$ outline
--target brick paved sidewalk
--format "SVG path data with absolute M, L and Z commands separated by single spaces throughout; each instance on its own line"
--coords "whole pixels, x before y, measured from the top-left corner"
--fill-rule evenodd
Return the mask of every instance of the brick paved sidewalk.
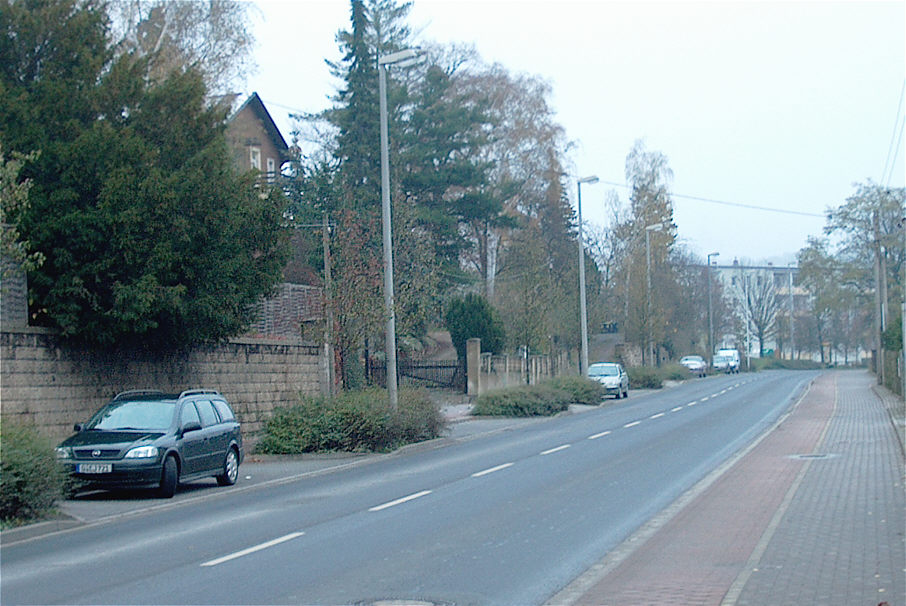
M 904 528 L 906 524 L 906 501 L 903 484 L 904 471 L 903 454 L 884 406 L 871 389 L 873 378 L 864 373 L 837 372 L 837 408 L 820 449 L 821 458 L 813 459 L 804 478 L 772 538 L 748 575 L 735 603 L 741 605 L 784 604 L 873 605 L 886 602 L 893 606 L 906 604 L 906 552 L 904 548 Z
M 731 468 L 641 544 L 616 563 L 599 565 L 599 578 L 584 583 L 581 598 L 564 591 L 562 603 L 589 605 L 694 604 L 782 605 L 786 604 L 875 605 L 885 600 L 892 606 L 904 604 L 904 505 L 902 452 L 884 408 L 871 389 L 872 376 L 858 371 L 840 371 L 820 376 L 788 417 Z

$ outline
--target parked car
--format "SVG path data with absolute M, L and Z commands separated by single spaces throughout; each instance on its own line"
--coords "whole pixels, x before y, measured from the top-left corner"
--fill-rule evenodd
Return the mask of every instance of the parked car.
M 696 355 L 690 355 L 680 358 L 680 364 L 687 368 L 690 372 L 692 374 L 696 376 L 703 377 L 707 374 L 708 367 L 708 363 L 704 360 L 702 356 Z
M 124 391 L 95 413 L 87 423 L 74 425 L 75 433 L 56 448 L 57 458 L 74 478 L 93 487 L 108 488 L 156 487 L 160 496 L 168 499 L 174 495 L 179 483 L 215 476 L 219 485 L 235 485 L 244 455 L 240 425 L 226 399 L 216 390 L 195 389 L 172 395 L 153 390 Z
M 601 383 L 605 388 L 608 395 L 613 394 L 617 400 L 623 397 L 628 397 L 629 381 L 628 375 L 620 363 L 604 363 L 600 362 L 589 365 L 588 372 L 588 377 Z

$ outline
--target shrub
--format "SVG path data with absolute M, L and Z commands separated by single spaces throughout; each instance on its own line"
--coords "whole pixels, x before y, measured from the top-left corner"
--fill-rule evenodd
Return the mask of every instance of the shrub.
M 751 358 L 751 367 L 753 371 L 759 371 L 773 369 L 806 370 L 820 369 L 822 364 L 809 360 L 791 360 L 772 358 Z
M 467 340 L 471 338 L 481 338 L 481 349 L 485 352 L 500 353 L 505 345 L 505 333 L 502 322 L 494 308 L 481 296 L 469 293 L 463 298 L 454 299 L 449 302 L 445 314 L 445 322 L 460 361 L 464 363 L 466 355 Z
M 57 462 L 53 446 L 50 441 L 39 435 L 34 429 L 5 423 L 0 432 L 0 508 L 0 518 L 5 523 L 38 519 L 47 516 L 51 511 L 57 499 L 64 495 L 65 475 Z
M 662 367 L 661 374 L 666 380 L 681 381 L 690 378 L 692 375 L 687 368 L 679 364 L 669 364 Z
M 293 454 L 311 452 L 349 451 L 353 452 L 386 451 L 404 444 L 431 439 L 439 436 L 444 427 L 444 421 L 438 409 L 423 391 L 402 390 L 399 395 L 399 406 L 395 416 L 390 410 L 386 390 L 370 389 L 362 391 L 342 393 L 336 397 L 302 397 L 299 403 L 290 407 L 278 408 L 265 426 L 265 434 L 257 448 L 258 452 L 274 454 Z
M 589 405 L 599 405 L 606 394 L 606 389 L 598 382 L 585 377 L 575 376 L 559 376 L 543 383 L 556 389 L 565 391 L 569 393 L 573 403 Z
M 663 380 L 659 369 L 645 366 L 631 367 L 627 369 L 629 375 L 630 387 L 638 389 L 660 389 L 663 385 Z
M 574 400 L 568 391 L 556 388 L 548 384 L 541 384 L 532 386 L 520 386 L 504 388 L 491 391 L 478 397 L 472 415 L 523 417 L 536 416 L 549 416 L 568 409 L 569 404 Z

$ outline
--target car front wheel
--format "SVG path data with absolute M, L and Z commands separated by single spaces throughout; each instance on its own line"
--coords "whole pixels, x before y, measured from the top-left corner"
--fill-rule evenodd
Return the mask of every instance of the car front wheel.
M 234 485 L 238 478 L 238 471 L 239 465 L 238 456 L 234 448 L 230 448 L 226 455 L 223 466 L 223 473 L 217 476 L 217 481 L 220 486 L 227 486 Z
M 173 456 L 169 456 L 165 459 L 162 471 L 160 485 L 158 491 L 159 495 L 164 498 L 172 498 L 175 494 L 178 483 L 178 478 L 179 474 L 177 461 Z

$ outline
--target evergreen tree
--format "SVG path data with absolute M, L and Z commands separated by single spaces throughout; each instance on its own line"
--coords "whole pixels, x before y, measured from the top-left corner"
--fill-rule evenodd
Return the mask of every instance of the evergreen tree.
M 22 234 L 47 260 L 29 276 L 34 318 L 41 323 L 58 328 L 65 337 L 98 346 L 180 347 L 237 335 L 247 326 L 253 305 L 278 282 L 285 258 L 282 216 L 285 201 L 277 190 L 262 198 L 251 175 L 237 176 L 229 160 L 223 133 L 225 113 L 205 105 L 206 91 L 200 75 L 192 70 L 178 70 L 160 83 L 147 83 L 143 63 L 123 54 L 112 62 L 101 5 L 73 0 L 47 0 L 35 4 L 14 2 L 0 10 L 0 143 L 14 151 L 35 150 L 41 153 L 24 167 L 25 176 L 31 179 L 30 206 L 21 219 Z

